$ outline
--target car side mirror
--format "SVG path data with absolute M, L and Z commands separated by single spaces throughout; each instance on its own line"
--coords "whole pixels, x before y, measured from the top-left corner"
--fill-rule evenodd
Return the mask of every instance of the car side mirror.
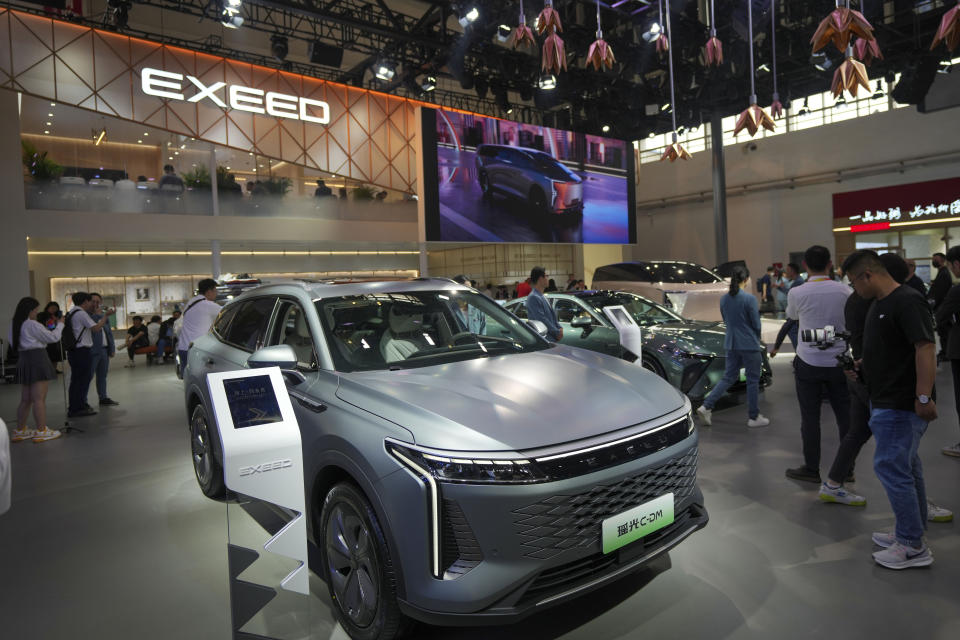
M 529 328 L 530 328 L 543 338 L 546 338 L 548 334 L 548 328 L 542 321 L 529 319 L 525 321 Z
M 292 347 L 286 344 L 281 344 L 262 348 L 253 353 L 247 360 L 247 364 L 251 369 L 272 367 L 276 366 L 281 370 L 285 378 L 298 385 L 307 379 L 298 369 L 298 358 Z
M 592 318 L 585 316 L 578 316 L 571 321 L 571 327 L 579 329 L 589 329 L 592 325 Z

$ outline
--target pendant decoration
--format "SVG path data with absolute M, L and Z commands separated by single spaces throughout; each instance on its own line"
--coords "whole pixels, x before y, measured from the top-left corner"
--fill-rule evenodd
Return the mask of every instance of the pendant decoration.
M 720 67 L 723 63 L 723 48 L 722 43 L 717 36 L 714 13 L 715 4 L 715 0 L 710 0 L 710 36 L 705 45 L 704 57 L 706 66 L 715 66 Z
M 588 50 L 585 66 L 593 66 L 598 72 L 604 68 L 612 68 L 615 61 L 614 53 L 609 45 L 603 38 L 603 34 L 601 25 L 600 6 L 599 0 L 597 2 L 597 30 L 596 34 L 597 40 L 592 43 Z
M 668 49 L 669 72 L 670 88 L 670 108 L 673 128 L 672 135 L 672 143 L 666 147 L 660 161 L 669 160 L 673 162 L 677 160 L 688 160 L 692 155 L 678 142 L 676 114 L 677 108 L 675 94 L 675 85 L 672 50 Z M 670 13 L 668 4 L 666 16 L 666 31 L 668 37 L 672 37 Z M 662 2 L 660 6 L 661 11 L 660 15 L 662 20 L 663 16 L 662 7 Z
M 734 131 L 734 136 L 746 129 L 753 137 L 761 127 L 770 131 L 775 131 L 775 124 L 772 118 L 758 104 L 755 86 L 755 73 L 753 49 L 754 45 L 752 14 L 752 0 L 747 0 L 748 8 L 748 38 L 751 93 L 749 101 L 751 106 L 739 114 Z
M 960 45 L 960 2 L 958 5 L 946 12 L 943 17 L 931 45 L 930 49 L 934 50 L 942 41 L 951 53 Z
M 520 5 L 520 17 L 519 24 L 513 32 L 511 42 L 512 48 L 516 49 L 522 47 L 533 49 L 536 45 L 536 40 L 532 31 L 527 25 L 523 5 L 523 1 L 521 0 Z
M 567 67 L 564 42 L 557 33 L 563 31 L 559 15 L 553 7 L 553 0 L 545 0 L 545 6 L 538 17 L 537 30 L 540 35 L 550 32 L 543 44 L 541 69 L 545 72 L 550 73 L 558 72 L 562 69 L 566 71 Z

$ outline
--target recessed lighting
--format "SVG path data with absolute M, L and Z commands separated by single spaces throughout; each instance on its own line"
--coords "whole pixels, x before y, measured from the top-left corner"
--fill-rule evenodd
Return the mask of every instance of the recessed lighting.
M 249 152 L 249 154 L 247 155 L 253 156 L 254 154 L 253 152 Z
M 602 130 L 605 134 L 606 133 L 610 131 L 610 126 L 608 125 L 603 125 Z
M 263 168 L 264 166 L 265 165 L 261 164 L 260 163 L 259 168 Z
M 177 151 L 173 153 L 175 154 L 173 155 L 179 155 L 179 151 Z
M 144 132 L 144 134 L 143 134 L 145 137 L 150 135 L 149 134 L 148 132 Z
M 231 170 L 231 167 L 229 166 L 226 167 L 227 170 Z
M 172 161 L 174 159 L 171 155 L 171 157 L 167 157 L 169 158 L 167 159 Z
M 48 126 L 52 126 L 52 122 L 46 122 L 45 124 Z
M 56 103 L 52 102 L 50 104 L 51 107 L 55 107 L 56 105 Z
M 44 133 L 45 134 L 49 134 L 50 132 L 49 130 L 45 130 Z
M 180 147 L 180 149 L 185 149 L 186 147 L 185 143 L 184 145 L 183 143 Z
M 48 113 L 48 117 L 52 117 L 55 115 L 52 113 Z
M 142 144 L 142 139 L 138 139 L 138 141 L 136 141 L 140 144 Z

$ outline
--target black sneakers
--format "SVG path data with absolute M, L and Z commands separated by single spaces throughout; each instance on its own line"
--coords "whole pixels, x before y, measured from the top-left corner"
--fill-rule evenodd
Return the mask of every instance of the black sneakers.
M 799 467 L 786 469 L 785 473 L 786 477 L 796 480 L 820 484 L 822 481 L 818 470 L 812 469 L 804 465 Z
M 120 403 L 108 397 L 106 397 L 99 400 L 99 406 L 116 406 L 120 404 Z

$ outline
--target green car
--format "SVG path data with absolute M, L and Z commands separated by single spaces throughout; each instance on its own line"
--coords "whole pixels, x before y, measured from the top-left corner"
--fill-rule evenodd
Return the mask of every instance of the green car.
M 561 343 L 611 355 L 635 362 L 639 354 L 632 353 L 622 346 L 618 331 L 603 312 L 604 307 L 623 305 L 642 330 L 642 366 L 662 377 L 686 394 L 695 403 L 701 402 L 723 375 L 726 366 L 724 345 L 725 329 L 723 323 L 688 320 L 660 305 L 633 293 L 602 290 L 554 292 L 544 294 L 556 311 L 563 333 Z M 526 319 L 525 298 L 508 301 L 506 308 L 520 318 Z M 767 356 L 764 351 L 761 389 L 772 382 L 772 373 Z M 741 372 L 741 380 L 729 389 L 732 394 L 745 389 L 745 375 Z

